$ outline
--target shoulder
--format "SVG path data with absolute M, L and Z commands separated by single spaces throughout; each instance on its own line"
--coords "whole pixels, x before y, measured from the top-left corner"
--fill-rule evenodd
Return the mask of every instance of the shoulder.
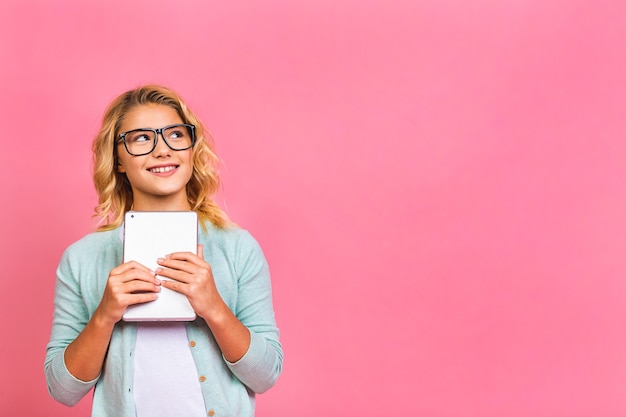
M 215 244 L 230 246 L 256 246 L 258 243 L 255 238 L 251 235 L 249 231 L 238 226 L 218 227 L 212 224 L 208 223 L 206 225 L 206 231 L 200 229 L 200 240 L 203 241 L 208 240 Z
M 78 281 L 84 276 L 92 277 L 97 276 L 101 273 L 107 273 L 113 267 L 118 264 L 121 258 L 122 248 L 122 241 L 120 237 L 120 227 L 111 231 L 97 232 L 90 233 L 67 247 L 60 259 L 57 270 L 57 277 L 62 280 L 67 281 Z
M 246 258 L 250 256 L 259 256 L 263 257 L 263 252 L 258 242 L 249 231 L 238 226 L 232 226 L 221 228 L 211 224 L 207 224 L 206 232 L 201 227 L 198 241 L 206 247 L 211 247 L 227 253 L 236 258 Z
M 100 251 L 104 248 L 110 248 L 122 245 L 122 233 L 121 226 L 117 228 L 109 231 L 93 232 L 86 235 L 85 236 L 69 245 L 65 251 L 64 257 L 72 259 L 73 258 L 81 259 L 86 256 L 91 255 Z

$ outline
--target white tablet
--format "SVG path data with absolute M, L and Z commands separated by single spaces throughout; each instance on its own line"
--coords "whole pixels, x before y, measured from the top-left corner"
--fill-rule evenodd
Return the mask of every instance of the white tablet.
M 193 211 L 183 212 L 148 212 L 130 211 L 125 214 L 123 258 L 125 262 L 133 260 L 138 262 L 154 271 L 158 268 L 157 259 L 174 252 L 183 252 L 188 251 L 197 254 L 198 228 L 197 214 Z M 123 321 L 191 321 L 196 318 L 196 314 L 185 296 L 162 286 L 158 299 L 147 303 L 133 305 L 129 306 L 123 315 Z M 157 275 L 159 279 L 163 280 L 167 278 Z

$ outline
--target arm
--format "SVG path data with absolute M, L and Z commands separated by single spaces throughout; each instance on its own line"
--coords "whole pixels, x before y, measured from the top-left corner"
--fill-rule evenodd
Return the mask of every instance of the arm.
M 219 345 L 226 363 L 233 373 L 246 385 L 254 391 L 260 393 L 273 386 L 281 372 L 283 355 L 274 318 L 268 266 L 260 248 L 254 239 L 246 232 L 240 240 L 233 254 L 238 286 L 237 304 L 232 311 L 225 303 L 216 289 L 210 267 L 203 258 L 187 253 L 176 253 L 160 261 L 161 265 L 168 268 L 156 272 L 177 281 L 163 281 L 162 285 L 186 295 L 197 314 L 205 320 Z M 199 249 L 200 256 L 203 250 Z
M 171 278 L 176 281 L 163 280 L 162 286 L 184 294 L 189 300 L 196 314 L 204 319 L 211 330 L 221 350 L 224 357 L 227 361 L 235 362 L 242 358 L 249 348 L 250 342 L 250 333 L 223 301 L 217 290 L 210 265 L 204 259 L 202 245 L 198 245 L 198 254 L 184 253 L 175 253 L 168 255 L 166 259 L 159 259 L 158 263 L 164 267 L 156 270 L 157 274 Z
M 91 317 L 83 299 L 78 278 L 79 273 L 72 270 L 68 258 L 65 254 L 57 271 L 54 318 L 50 341 L 48 345 L 45 366 L 45 372 L 49 391 L 53 398 L 66 405 L 73 406 L 93 387 L 98 380 L 115 323 L 120 320 L 126 306 L 134 303 L 147 301 L 155 298 L 159 287 L 153 274 L 145 267 L 133 262 L 121 265 L 111 270 L 102 299 Z M 138 290 L 151 292 L 147 294 L 130 294 Z
M 91 318 L 81 333 L 65 350 L 65 361 L 68 371 L 78 379 L 88 381 L 98 377 L 102 368 L 108 346 L 115 324 L 120 321 L 124 312 L 129 305 L 151 301 L 155 300 L 158 296 L 160 282 L 148 268 L 136 262 L 132 261 L 123 264 L 111 270 L 101 302 Z

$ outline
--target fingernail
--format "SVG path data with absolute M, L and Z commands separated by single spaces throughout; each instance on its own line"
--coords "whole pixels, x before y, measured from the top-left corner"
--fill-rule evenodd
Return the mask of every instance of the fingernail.
M 165 261 L 165 258 L 159 258 L 158 257 L 157 262 L 160 262 L 158 263 Z

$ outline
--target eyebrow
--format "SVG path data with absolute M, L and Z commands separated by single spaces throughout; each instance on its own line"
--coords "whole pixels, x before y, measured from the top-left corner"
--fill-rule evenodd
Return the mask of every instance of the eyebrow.
M 184 125 L 188 123 L 182 122 L 175 122 L 177 123 L 172 123 L 166 124 L 160 127 L 140 127 L 126 130 L 122 129 L 120 129 L 120 133 L 117 135 L 127 132 L 135 131 L 136 130 L 155 130 L 161 129 L 167 127 L 179 125 Z

